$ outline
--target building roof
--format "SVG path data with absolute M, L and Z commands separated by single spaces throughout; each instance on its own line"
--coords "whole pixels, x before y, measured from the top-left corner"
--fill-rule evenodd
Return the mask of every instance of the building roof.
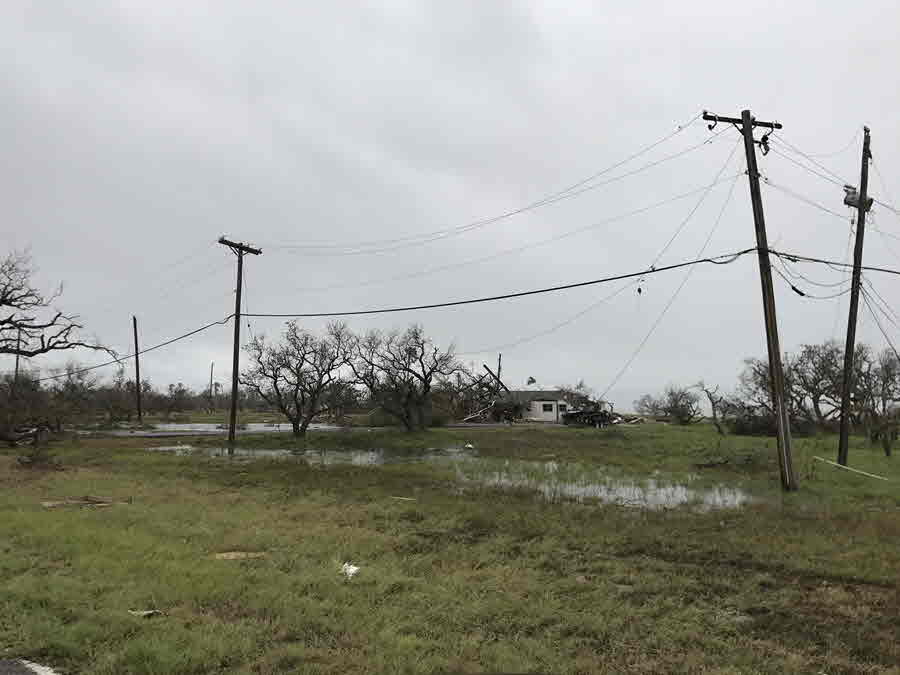
M 555 401 L 566 400 L 565 396 L 558 390 L 514 390 L 509 392 L 509 397 L 520 403 L 526 403 L 534 401 Z

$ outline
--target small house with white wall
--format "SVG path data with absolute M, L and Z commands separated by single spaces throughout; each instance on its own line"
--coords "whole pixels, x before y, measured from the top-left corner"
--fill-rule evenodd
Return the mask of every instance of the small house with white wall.
M 563 422 L 562 415 L 572 408 L 568 401 L 564 399 L 559 391 L 520 390 L 509 392 L 512 398 L 523 405 L 523 419 L 527 421 L 538 422 L 559 423 Z

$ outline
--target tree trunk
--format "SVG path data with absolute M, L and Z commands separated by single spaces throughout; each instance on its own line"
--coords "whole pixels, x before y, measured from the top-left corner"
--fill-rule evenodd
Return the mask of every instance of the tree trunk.
M 301 437 L 305 432 L 305 426 L 301 429 L 301 424 L 299 420 L 291 420 L 292 428 L 292 432 L 295 437 Z

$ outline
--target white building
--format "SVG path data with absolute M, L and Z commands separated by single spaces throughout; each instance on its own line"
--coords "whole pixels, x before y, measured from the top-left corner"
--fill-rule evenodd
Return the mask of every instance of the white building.
M 523 404 L 523 417 L 525 421 L 557 423 L 562 423 L 562 415 L 571 408 L 568 402 L 562 398 L 559 391 L 534 391 L 525 390 L 510 392 L 511 396 L 517 401 Z

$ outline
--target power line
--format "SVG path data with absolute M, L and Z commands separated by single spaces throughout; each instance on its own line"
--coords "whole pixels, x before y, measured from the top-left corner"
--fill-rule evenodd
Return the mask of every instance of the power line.
M 459 356 L 463 356 L 512 349 L 526 343 L 553 333 L 575 322 L 576 320 L 617 296 L 626 290 L 640 283 L 638 279 L 624 285 L 610 294 L 606 295 L 580 311 L 564 320 L 546 329 L 511 342 L 489 348 L 458 353 Z
M 825 264 L 830 266 L 835 269 L 840 268 L 852 268 L 853 264 L 813 257 L 771 249 L 769 249 L 769 253 L 776 256 L 783 257 L 793 262 L 799 262 L 797 261 Z M 861 265 L 860 269 L 862 270 L 886 273 L 896 275 L 900 275 L 900 270 L 881 267 Z
M 644 276 L 703 263 L 720 264 L 729 264 L 742 256 L 755 250 L 755 248 L 750 248 L 733 253 L 687 261 L 666 266 L 587 281 L 561 285 L 532 290 L 464 300 L 387 308 L 333 312 L 261 313 L 252 313 L 247 316 L 270 318 L 315 318 L 343 316 L 381 314 L 460 306 L 523 297 L 583 287 Z
M 833 288 L 841 286 L 847 283 L 847 279 L 843 278 L 836 282 L 829 283 L 816 281 L 810 278 L 798 271 L 791 268 L 785 260 L 780 258 L 775 258 L 782 267 L 783 271 L 795 280 L 801 280 L 814 286 L 825 288 Z
M 839 150 L 826 153 L 808 153 L 808 156 L 812 158 L 824 158 L 836 156 L 845 152 L 854 144 L 860 135 L 861 129 L 858 127 L 852 138 Z
M 797 200 L 805 203 L 842 220 L 846 221 L 848 218 L 845 214 L 841 214 L 828 208 L 812 199 L 798 193 L 790 189 L 775 183 L 766 176 L 762 176 L 762 179 L 765 184 L 778 190 Z
M 680 283 L 659 315 L 641 341 L 625 363 L 620 369 L 600 396 L 601 399 L 605 399 L 606 395 L 619 381 L 640 353 L 664 318 L 667 313 L 692 275 L 694 267 L 691 267 Z M 737 181 L 736 176 L 716 219 L 707 236 L 699 252 L 698 257 L 703 255 L 720 223 L 727 207 L 731 200 Z M 748 249 L 752 251 L 756 249 Z
M 672 245 L 683 229 L 692 218 L 703 203 L 712 189 L 720 180 L 722 174 L 733 157 L 741 141 L 737 141 L 734 145 L 731 151 L 712 181 L 701 195 L 697 202 L 681 223 L 668 241 L 651 263 L 651 267 L 655 266 Z M 731 193 L 735 184 L 733 183 L 727 199 L 726 197 L 726 204 L 730 199 Z
M 367 281 L 359 284 L 334 284 L 297 290 L 301 292 L 310 292 L 357 288 L 380 284 L 412 279 L 494 260 L 507 255 L 515 254 L 546 245 L 583 233 L 601 226 L 639 215 L 700 193 L 709 191 L 711 186 L 707 185 L 674 196 L 644 207 L 606 218 L 600 221 L 538 241 L 506 249 L 484 256 L 463 261 L 442 265 L 411 273 Z M 738 173 L 715 181 L 715 187 L 742 174 Z
M 775 142 L 783 145 L 797 154 L 803 157 L 820 169 L 831 176 L 843 185 L 850 184 L 850 182 L 829 169 L 810 155 L 806 153 L 785 139 L 783 137 L 780 133 L 773 134 Z
M 776 273 L 783 281 L 789 285 L 791 289 L 799 296 L 810 299 L 824 300 L 838 298 L 848 293 L 851 289 L 847 288 L 832 294 L 820 296 L 812 294 L 802 290 L 792 283 L 777 265 L 772 267 Z
M 900 318 L 887 301 L 877 290 L 869 279 L 864 276 L 863 278 L 865 282 L 869 287 L 869 290 L 874 293 L 881 308 L 885 315 L 894 326 L 900 329 L 900 323 L 897 322 Z
M 572 323 L 578 319 L 619 294 L 629 287 L 640 283 L 640 278 L 638 281 L 627 284 L 610 294 L 593 303 L 561 322 L 554 325 L 550 328 L 538 332 L 510 343 L 488 349 L 469 352 L 463 354 L 474 354 L 490 351 L 507 350 L 552 333 Z M 702 195 L 698 201 L 678 227 L 673 235 L 657 255 L 651 264 L 651 270 L 668 249 L 705 200 L 713 186 L 721 182 L 721 175 L 731 160 L 740 142 L 734 144 L 734 147 L 710 184 L 702 189 Z M 726 204 L 730 199 L 737 179 L 742 173 L 738 173 L 730 177 L 732 184 L 726 199 Z
M 630 177 L 691 152 L 711 143 L 723 130 L 699 143 L 685 149 L 599 183 L 589 185 L 573 191 L 563 191 L 515 209 L 490 217 L 473 221 L 464 225 L 400 238 L 343 244 L 268 244 L 267 249 L 292 251 L 297 250 L 319 250 L 324 252 L 298 254 L 310 257 L 334 257 L 379 254 L 427 244 L 435 241 L 457 236 L 486 226 L 528 211 L 571 198 Z M 383 246 L 380 248 L 371 248 L 374 246 Z
M 868 294 L 864 287 L 861 287 L 861 294 L 866 305 L 874 320 L 876 325 L 891 348 L 896 358 L 900 361 L 900 354 L 898 354 L 897 350 L 890 338 L 878 319 L 877 315 L 872 308 L 871 303 L 870 305 Z
M 780 152 L 777 148 L 772 148 L 771 151 L 776 154 L 786 159 L 797 166 L 806 171 L 833 184 L 835 184 L 842 187 L 845 183 L 834 179 L 825 174 L 816 171 L 784 153 Z
M 887 184 L 877 164 L 873 157 L 872 161 L 872 165 L 878 178 L 880 184 L 885 194 L 890 201 L 894 202 L 893 197 L 887 186 Z M 896 215 L 900 215 L 900 211 L 894 206 L 879 200 L 875 200 L 877 203 L 891 211 Z
M 153 346 L 128 355 L 122 356 L 111 361 L 80 369 L 56 375 L 48 376 L 34 380 L 34 382 L 40 382 L 62 378 L 81 373 L 88 372 L 111 365 L 120 363 L 125 360 L 133 358 L 137 355 L 142 355 L 169 345 L 197 334 L 217 325 L 224 325 L 235 315 L 232 314 L 221 320 L 209 323 L 194 330 Z
M 849 230 L 843 265 L 844 264 L 848 264 L 850 257 L 850 253 L 854 235 L 854 228 L 851 226 Z M 840 314 L 841 303 L 840 300 L 835 304 L 835 315 L 833 323 L 833 327 L 831 333 L 833 338 L 837 339 L 837 330 Z M 851 272 L 847 271 L 843 278 L 845 283 L 851 280 Z

